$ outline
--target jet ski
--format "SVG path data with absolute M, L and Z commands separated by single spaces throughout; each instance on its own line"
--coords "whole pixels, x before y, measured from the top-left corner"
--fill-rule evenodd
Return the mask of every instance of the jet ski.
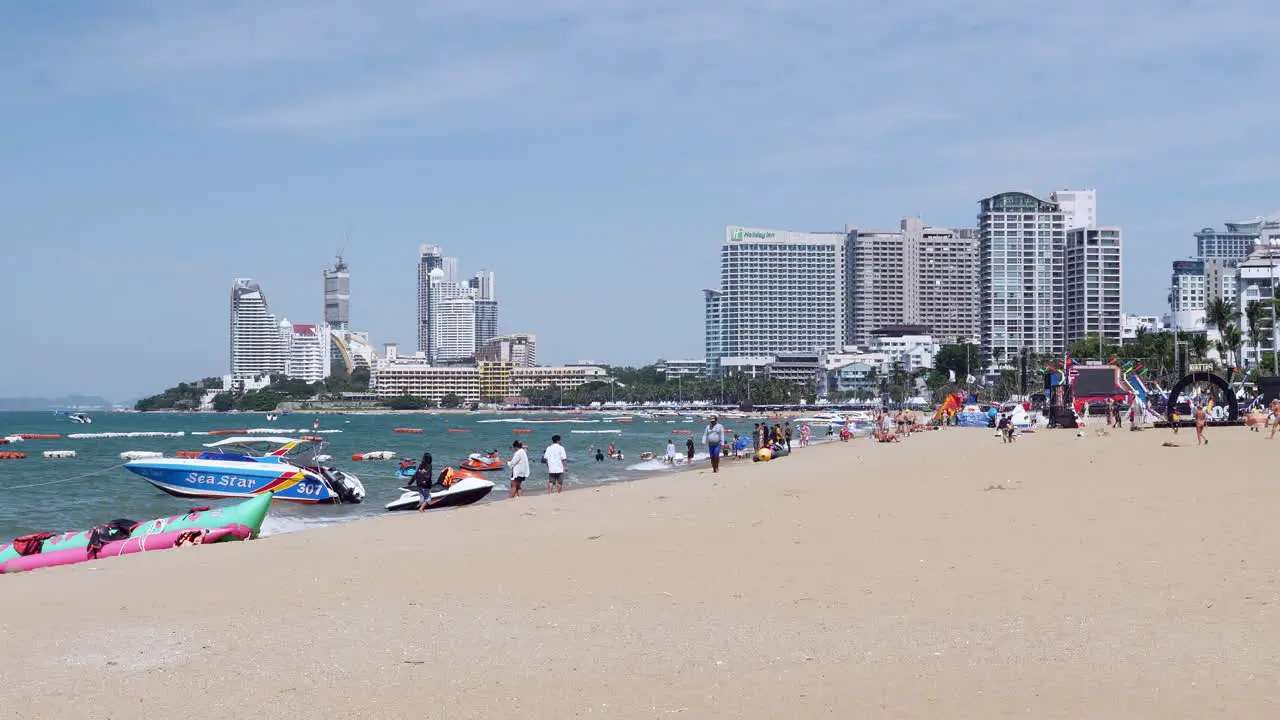
M 468 459 L 459 464 L 461 469 L 476 472 L 490 472 L 502 470 L 506 467 L 500 456 L 495 453 L 472 453 Z
M 494 483 L 472 472 L 463 470 L 456 473 L 451 486 L 430 492 L 431 503 L 427 509 L 468 505 L 476 502 L 488 495 L 495 487 Z M 385 509 L 389 511 L 416 510 L 420 504 L 421 496 L 417 490 L 405 488 L 403 493 L 398 499 L 386 504 Z

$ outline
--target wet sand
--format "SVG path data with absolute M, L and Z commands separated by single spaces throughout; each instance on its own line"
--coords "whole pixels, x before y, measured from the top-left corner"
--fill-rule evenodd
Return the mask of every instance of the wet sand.
M 1211 429 L 1211 446 L 1197 448 L 1189 430 L 1167 449 L 1168 430 L 1094 435 L 1082 439 L 1069 431 L 1039 432 L 1006 447 L 987 430 L 950 429 L 887 445 L 864 440 L 809 449 L 772 463 L 738 465 L 716 477 L 703 470 L 552 496 L 532 496 L 438 515 L 401 515 L 243 543 L 129 557 L 0 578 L 0 718 L 122 718 L 142 715 L 193 718 L 864 718 L 1142 718 L 1274 717 L 1280 696 L 1277 483 L 1270 468 L 1280 446 L 1244 429 Z

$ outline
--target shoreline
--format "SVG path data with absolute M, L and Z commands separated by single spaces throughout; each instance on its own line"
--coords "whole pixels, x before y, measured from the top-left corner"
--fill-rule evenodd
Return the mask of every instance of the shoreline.
M 2 717 L 72 717 L 183 712 L 196 719 L 268 713 L 272 718 L 425 717 L 431 718 L 546 717 L 881 717 L 1227 718 L 1268 716 L 1277 699 L 1271 678 L 1280 672 L 1280 566 L 1269 551 L 1280 539 L 1270 500 L 1280 497 L 1268 470 L 1273 444 L 1246 430 L 1210 428 L 1208 447 L 1166 430 L 1101 434 L 1041 430 L 1006 446 L 986 429 L 954 429 L 917 434 L 897 445 L 859 439 L 711 475 L 708 466 L 547 496 L 545 492 L 425 519 L 412 512 L 238 543 L 101 561 L 0 578 L 5 638 Z

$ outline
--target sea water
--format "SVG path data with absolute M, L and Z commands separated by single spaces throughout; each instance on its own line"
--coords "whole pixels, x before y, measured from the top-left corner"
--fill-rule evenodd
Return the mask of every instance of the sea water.
M 123 467 L 120 452 L 153 450 L 174 458 L 179 450 L 196 451 L 226 436 L 205 434 L 214 430 L 254 430 L 250 435 L 295 437 L 312 434 L 316 418 L 333 465 L 358 476 L 366 488 L 366 500 L 361 504 L 307 506 L 283 502 L 273 504 L 263 535 L 300 530 L 385 513 L 385 504 L 399 497 L 404 480 L 396 477 L 397 461 L 351 461 L 352 454 L 386 450 L 415 460 L 428 450 L 433 454 L 436 469 L 458 464 L 473 452 L 495 449 L 508 458 L 514 439 L 528 444 L 533 473 L 525 492 L 542 492 L 546 469 L 539 461 L 552 436 L 559 434 L 571 461 L 565 483 L 570 488 L 623 480 L 675 469 L 661 461 L 668 438 L 673 438 L 682 457 L 686 435 L 672 430 L 690 432 L 700 451 L 694 464 L 706 463 L 701 442 L 702 423 L 669 423 L 663 420 L 618 422 L 610 416 L 562 415 L 495 416 L 491 414 L 287 414 L 269 422 L 262 413 L 206 414 L 176 413 L 92 413 L 92 424 L 77 424 L 51 413 L 0 412 L 0 437 L 22 433 L 62 435 L 58 440 L 33 440 L 0 446 L 0 450 L 26 452 L 26 460 L 0 460 L 0 542 L 28 532 L 82 530 L 118 517 L 141 521 L 182 513 L 194 506 L 228 504 L 237 500 L 178 498 L 165 494 Z M 487 500 L 506 498 L 509 471 L 485 473 L 497 486 Z M 625 459 L 596 461 L 594 448 L 607 448 L 612 442 Z M 169 436 L 68 438 L 80 434 L 123 435 L 127 433 L 155 433 Z M 752 420 L 723 423 L 727 429 L 750 434 Z M 43 458 L 45 450 L 75 450 L 76 458 Z M 421 434 L 395 433 L 396 428 L 423 429 Z M 655 461 L 640 461 L 641 452 L 653 452 Z

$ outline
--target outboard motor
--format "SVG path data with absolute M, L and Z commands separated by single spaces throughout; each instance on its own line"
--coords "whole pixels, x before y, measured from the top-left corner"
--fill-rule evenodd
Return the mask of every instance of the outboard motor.
M 356 476 L 334 468 L 320 467 L 320 474 L 330 489 L 334 491 L 341 503 L 353 504 L 362 502 L 365 497 L 365 488 Z

